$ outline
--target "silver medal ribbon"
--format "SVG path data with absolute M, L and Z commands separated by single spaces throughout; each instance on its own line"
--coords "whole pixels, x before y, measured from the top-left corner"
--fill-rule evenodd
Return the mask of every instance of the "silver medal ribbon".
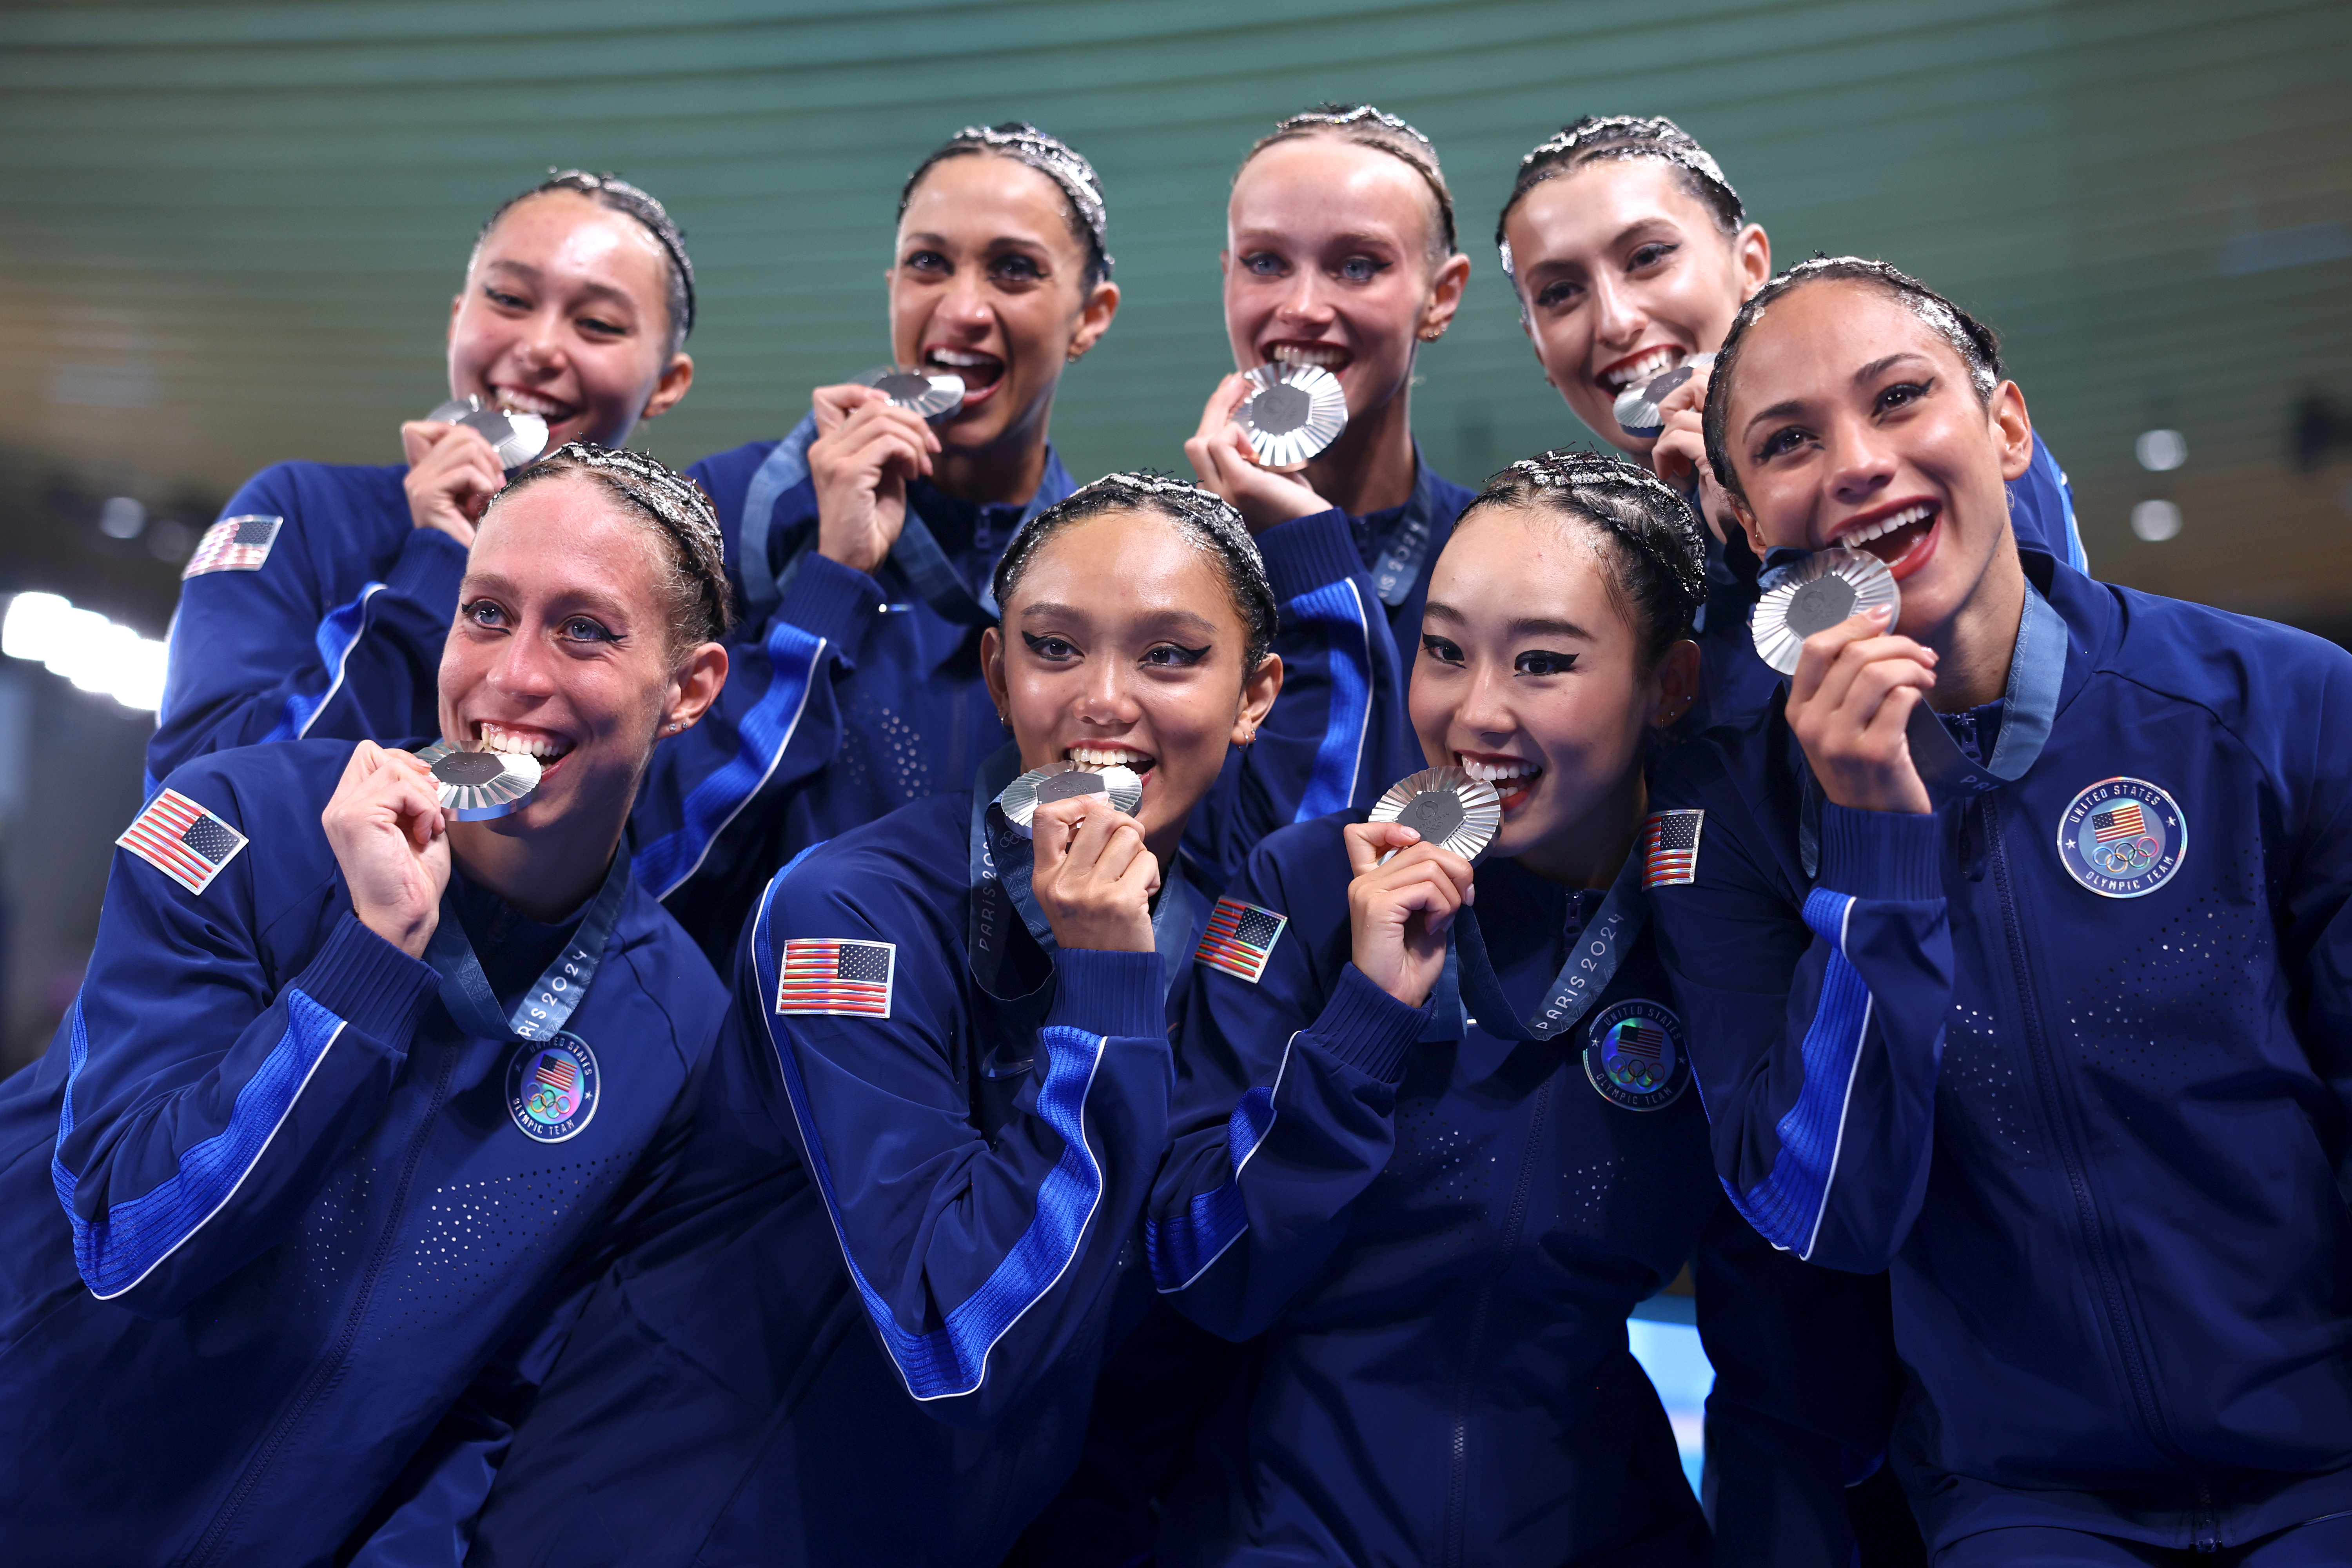
M 573 1014 L 593 981 L 616 924 L 630 886 L 629 858 L 625 846 L 564 950 L 530 989 L 510 1016 L 504 1014 L 462 925 L 451 896 L 445 890 L 440 918 L 425 956 L 441 976 L 440 997 L 452 1016 L 467 1033 L 483 1038 L 538 1041 L 552 1038 Z
M 1452 930 L 1454 953 L 1458 962 L 1460 994 L 1484 1032 L 1505 1038 L 1549 1040 L 1574 1027 L 1602 994 L 1646 925 L 1649 906 L 1642 887 L 1642 856 L 1631 852 L 1599 909 L 1575 938 L 1566 960 L 1534 1015 L 1517 1021 L 1495 971 L 1474 912 L 1467 905 L 1458 912 Z

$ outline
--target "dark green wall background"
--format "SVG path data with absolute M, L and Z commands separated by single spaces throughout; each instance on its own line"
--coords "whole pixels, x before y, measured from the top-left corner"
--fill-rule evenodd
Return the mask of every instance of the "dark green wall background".
M 1441 148 L 1476 267 L 1458 326 L 1424 355 L 1416 420 L 1431 458 L 1461 479 L 1584 433 L 1539 378 L 1486 237 L 1520 153 L 1581 112 L 1666 112 L 1714 149 L 1788 261 L 1817 250 L 1881 253 L 1951 291 L 2003 329 L 2038 421 L 2075 477 L 2096 565 L 2106 574 L 2299 620 L 2352 613 L 2344 471 L 2296 474 L 2285 460 L 2290 410 L 2306 394 L 2351 394 L 2352 5 L 2304 3 L 1695 3 L 993 4 L 551 0 L 332 4 L 7 6 L 0 17 L 0 422 L 12 468 L 184 510 L 275 458 L 394 459 L 394 424 L 438 400 L 442 321 L 471 233 L 488 208 L 555 163 L 619 170 L 661 195 L 690 232 L 705 300 L 693 395 L 642 441 L 670 460 L 782 431 L 805 408 L 807 388 L 883 358 L 882 288 L 897 185 L 925 150 L 966 121 L 1027 117 L 1075 142 L 1103 171 L 1126 305 L 1107 343 L 1066 380 L 1055 435 L 1075 472 L 1182 461 L 1179 445 L 1225 358 L 1214 269 L 1226 180 L 1240 152 L 1278 114 L 1322 98 L 1370 99 L 1414 121 Z M 159 626 L 174 575 L 134 545 L 108 542 L 70 567 L 106 574 Z M 2132 501 L 2162 493 L 2181 501 L 2189 528 L 2169 545 L 2141 544 L 2124 526 Z M 2133 466 L 2132 436 L 2158 423 L 2188 433 L 2189 468 L 2159 478 Z

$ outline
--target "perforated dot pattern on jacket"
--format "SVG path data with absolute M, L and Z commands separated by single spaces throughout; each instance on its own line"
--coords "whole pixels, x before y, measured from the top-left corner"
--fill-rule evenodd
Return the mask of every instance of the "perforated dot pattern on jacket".
M 1440 1113 L 1441 1100 L 1422 1098 L 1400 1103 L 1395 1115 L 1396 1148 L 1379 1179 L 1380 1185 L 1404 1188 L 1402 1194 L 1392 1194 L 1388 1202 L 1402 1201 L 1427 1213 L 1443 1209 L 1449 1220 L 1442 1234 L 1455 1240 L 1470 1240 L 1481 1236 L 1497 1164 L 1487 1141 L 1473 1135 Z
M 2030 1158 L 2036 1148 L 2026 1095 L 2028 1068 L 2021 1041 L 2015 1038 L 2013 1030 L 2004 1033 L 1992 1013 L 1969 1006 L 1956 998 L 1948 1016 L 1938 1084 L 1939 1099 L 1948 1099 L 1958 1111 L 1959 1121 L 1991 1138 L 2014 1157 Z
M 2222 884 L 2186 900 L 2142 936 L 2085 953 L 2062 973 L 2077 980 L 2061 1005 L 2061 1015 L 2083 1065 L 2141 1089 L 2169 1094 L 2249 1066 L 2247 1043 L 2265 1037 L 2271 1027 L 2265 1008 L 2278 964 L 2258 845 L 2244 849 Z
M 847 703 L 837 765 L 846 767 L 853 778 L 864 785 L 862 793 L 888 801 L 890 807 L 929 796 L 941 787 L 934 777 L 929 752 L 920 734 L 904 714 L 883 702 L 861 686 L 853 691 Z
M 634 1156 L 618 1153 L 480 1181 L 455 1184 L 436 1189 L 415 1206 L 411 1228 L 418 1239 L 397 1270 L 386 1301 L 387 1326 L 405 1329 L 446 1320 L 496 1294 L 504 1284 L 553 1262 L 557 1250 L 570 1247 L 583 1218 L 608 1199 L 614 1183 L 625 1173 Z

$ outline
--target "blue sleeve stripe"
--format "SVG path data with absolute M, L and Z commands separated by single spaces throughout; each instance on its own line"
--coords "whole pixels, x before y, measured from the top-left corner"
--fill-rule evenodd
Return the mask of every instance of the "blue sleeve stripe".
M 1144 1239 L 1147 1261 L 1156 1288 L 1162 1295 L 1188 1289 L 1248 1230 L 1247 1212 L 1240 1190 L 1241 1173 L 1269 1135 L 1276 1121 L 1276 1099 L 1297 1037 L 1295 1032 L 1286 1047 L 1272 1085 L 1249 1089 L 1241 1098 L 1227 1122 L 1227 1152 L 1231 1173 L 1215 1189 L 1193 1196 L 1181 1219 L 1163 1224 L 1157 1216 L 1147 1216 Z
M 316 719 L 339 692 L 344 681 L 349 658 L 364 630 L 372 598 L 387 585 L 381 582 L 369 582 L 353 600 L 331 609 L 316 629 L 315 641 L 322 667 L 331 672 L 327 687 L 313 697 L 297 693 L 288 698 L 281 719 L 261 740 L 260 744 L 303 738 Z
M 287 1029 L 236 1095 L 226 1128 L 182 1152 L 175 1174 L 144 1194 L 110 1205 L 101 1220 L 85 1221 L 73 1204 L 79 1179 L 53 1151 L 52 1180 L 72 1228 L 78 1269 L 95 1297 L 108 1300 L 132 1289 L 228 1204 L 269 1146 L 345 1023 L 295 987 L 285 994 Z M 88 1056 L 88 1039 L 79 998 L 72 1012 L 68 1072 L 59 1116 L 58 1148 L 74 1128 L 72 1090 Z
M 1372 627 L 1354 579 L 1343 579 L 1296 597 L 1281 608 L 1284 622 L 1301 621 L 1328 627 L 1328 654 L 1331 697 L 1326 728 L 1307 784 L 1293 817 L 1294 822 L 1310 821 L 1352 805 L 1371 713 Z
M 1734 1204 L 1759 1234 L 1776 1247 L 1809 1258 L 1815 1243 L 1835 1173 L 1853 1080 L 1874 1003 L 1866 985 L 1843 950 L 1854 899 L 1825 889 L 1814 889 L 1802 910 L 1808 925 L 1832 946 L 1815 1013 L 1801 1048 L 1802 1081 L 1797 1100 L 1775 1127 L 1780 1147 L 1767 1178 L 1746 1194 L 1730 1192 Z
M 1060 1025 L 1045 1027 L 1038 1037 L 1049 1055 L 1049 1068 L 1036 1100 L 1037 1111 L 1064 1141 L 1063 1152 L 1036 1191 L 1034 1217 L 977 1291 L 947 1312 L 940 1328 L 919 1332 L 900 1326 L 886 1300 L 873 1288 L 850 1246 L 828 1157 L 817 1131 L 788 1026 L 779 1035 L 778 1016 L 763 1005 L 761 1009 L 815 1180 L 854 1284 L 913 1398 L 920 1402 L 971 1394 L 982 1384 L 991 1351 L 1025 1313 L 1047 1294 L 1069 1268 L 1101 1198 L 1104 1176 L 1084 1136 L 1085 1104 L 1107 1044 L 1105 1037 Z M 759 911 L 753 954 L 762 997 L 774 994 L 777 980 L 770 921 L 780 877 L 771 882 Z
M 681 805 L 682 826 L 648 843 L 633 859 L 632 873 L 659 900 L 694 876 L 723 831 L 765 784 L 785 755 L 809 700 L 827 640 L 779 620 L 762 645 L 773 670 L 767 689 L 739 722 L 740 743 L 736 754 L 693 787 Z

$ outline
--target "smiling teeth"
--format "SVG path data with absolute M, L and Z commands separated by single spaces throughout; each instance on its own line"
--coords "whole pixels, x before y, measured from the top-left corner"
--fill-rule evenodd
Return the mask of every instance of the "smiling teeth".
M 1649 352 L 1627 364 L 1604 373 L 1603 383 L 1612 392 L 1621 391 L 1628 386 L 1645 382 L 1665 372 L 1679 362 L 1683 355 L 1674 349 L 1662 347 Z
M 1847 536 L 1838 542 L 1849 548 L 1855 548 L 1908 526 L 1927 521 L 1932 514 L 1932 508 L 1922 502 L 1883 519 Z
M 941 348 L 928 350 L 928 358 L 939 363 L 959 369 L 997 365 L 1000 362 L 995 356 Z
M 1285 364 L 1304 364 L 1335 370 L 1349 362 L 1349 355 L 1343 348 L 1291 344 L 1278 344 L 1271 352 L 1274 363 Z
M 1509 780 L 1534 776 L 1542 771 L 1535 763 L 1517 760 L 1498 763 L 1462 758 L 1459 765 L 1475 780 L 1493 784 Z
M 501 412 L 528 414 L 549 419 L 556 418 L 566 411 L 566 405 L 551 399 L 528 393 L 510 390 L 501 390 L 497 396 Z
M 1068 761 L 1088 767 L 1125 766 L 1136 771 L 1138 763 L 1150 763 L 1152 759 L 1146 754 L 1130 750 L 1086 747 L 1070 747 L 1067 752 Z
M 552 760 L 566 754 L 572 747 L 566 742 L 509 731 L 485 721 L 479 728 L 484 751 L 529 755 L 544 760 Z

